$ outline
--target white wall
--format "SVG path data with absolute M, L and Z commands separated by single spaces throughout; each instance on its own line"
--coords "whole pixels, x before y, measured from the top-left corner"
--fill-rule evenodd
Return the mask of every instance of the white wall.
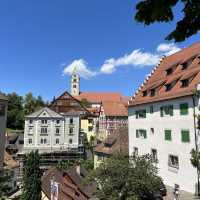
M 193 105 L 191 96 L 172 100 L 149 104 L 133 107 L 129 107 L 129 151 L 131 155 L 133 152 L 133 148 L 137 146 L 139 155 L 150 153 L 152 148 L 157 149 L 159 164 L 158 162 L 159 173 L 163 179 L 165 184 L 169 185 L 173 187 L 175 183 L 180 185 L 180 189 L 190 192 L 195 192 L 195 184 L 197 181 L 196 169 L 191 166 L 190 159 L 190 152 L 192 148 L 195 148 L 195 140 L 193 118 Z M 160 106 L 171 104 L 174 106 L 174 112 L 173 116 L 160 117 Z M 169 168 L 168 163 L 168 158 L 169 154 L 177 155 L 179 158 L 179 169 Z M 190 132 L 190 143 L 183 143 L 181 140 L 181 129 L 188 129 Z M 134 114 L 135 110 L 144 109 L 144 108 L 148 110 L 146 118 L 140 119 L 136 119 Z M 189 103 L 189 114 L 184 116 L 180 114 L 179 105 L 186 102 Z M 136 129 L 147 129 L 147 138 L 136 138 Z M 172 141 L 166 141 L 164 137 L 164 130 L 169 128 L 172 132 Z M 154 108 L 154 113 L 152 114 L 149 113 L 149 108 L 152 104 Z M 149 129 L 154 128 L 154 133 L 153 135 Z

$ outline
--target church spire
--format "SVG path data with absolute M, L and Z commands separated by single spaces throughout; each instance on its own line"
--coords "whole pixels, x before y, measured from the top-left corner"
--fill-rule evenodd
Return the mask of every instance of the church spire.
M 77 68 L 78 67 L 74 66 L 71 77 L 71 95 L 74 96 L 78 96 L 80 92 L 80 78 L 77 72 Z

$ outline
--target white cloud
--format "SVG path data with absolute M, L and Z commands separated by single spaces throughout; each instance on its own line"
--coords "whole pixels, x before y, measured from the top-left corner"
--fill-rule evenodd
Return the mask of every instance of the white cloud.
M 158 52 L 163 53 L 164 53 L 164 55 L 168 56 L 173 54 L 181 50 L 180 48 L 173 43 L 165 44 L 167 43 L 163 43 L 159 45 L 158 44 L 157 50 Z
M 71 75 L 74 69 L 74 67 L 76 67 L 78 74 L 82 77 L 86 79 L 88 79 L 97 75 L 101 73 L 102 74 L 111 74 L 116 71 L 118 67 L 127 66 L 139 67 L 152 66 L 157 64 L 163 55 L 164 55 L 168 56 L 177 52 L 181 49 L 173 43 L 165 44 L 167 43 L 163 43 L 158 45 L 154 53 L 149 52 L 145 52 L 140 49 L 136 49 L 134 50 L 129 54 L 125 54 L 125 55 L 118 58 L 114 58 L 106 59 L 99 69 L 99 71 L 94 71 L 89 69 L 87 64 L 85 60 L 83 59 L 74 60 L 73 62 L 64 68 L 63 73 L 63 74 L 67 75 Z
M 85 60 L 83 59 L 77 59 L 79 60 L 75 60 L 70 64 L 68 65 L 64 68 L 63 73 L 65 75 L 70 75 L 74 72 L 73 71 L 75 67 L 77 72 L 82 78 L 88 79 L 96 75 L 98 73 L 89 69 Z
M 173 43 L 167 44 L 164 43 L 157 46 L 156 53 L 144 52 L 139 49 L 133 50 L 132 53 L 128 54 L 125 55 L 116 59 L 115 58 L 111 58 L 105 61 L 101 67 L 100 72 L 106 74 L 110 74 L 117 70 L 115 69 L 120 66 L 130 66 L 139 67 L 152 66 L 157 64 L 162 56 L 164 55 L 168 56 L 179 51 L 181 49 L 178 47 Z
M 152 54 L 147 52 L 143 52 L 139 49 L 137 49 L 132 52 L 132 53 L 124 55 L 123 57 L 120 57 L 116 59 L 112 58 L 108 60 L 105 61 L 100 70 L 101 72 L 102 73 L 109 74 L 114 72 L 118 66 L 127 66 L 127 65 L 139 67 L 147 66 L 151 66 L 157 64 L 160 58 L 160 56 L 156 54 Z

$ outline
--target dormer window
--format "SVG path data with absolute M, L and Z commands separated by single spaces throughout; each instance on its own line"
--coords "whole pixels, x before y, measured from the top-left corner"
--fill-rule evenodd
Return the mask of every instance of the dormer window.
M 190 80 L 186 79 L 181 81 L 182 83 L 181 87 L 187 87 L 189 85 L 189 81 Z
M 171 82 L 170 84 L 166 84 L 165 87 L 166 88 L 165 91 L 170 91 L 172 87 L 172 86 Z
M 147 96 L 147 91 L 145 91 L 147 90 L 143 91 L 143 97 Z
M 182 70 L 184 70 L 188 68 L 188 64 L 189 63 L 185 62 L 181 64 L 182 66 Z
M 168 75 L 172 74 L 173 71 L 172 68 L 170 68 L 166 70 L 166 74 Z
M 150 96 L 155 96 L 155 89 L 151 89 L 150 92 Z

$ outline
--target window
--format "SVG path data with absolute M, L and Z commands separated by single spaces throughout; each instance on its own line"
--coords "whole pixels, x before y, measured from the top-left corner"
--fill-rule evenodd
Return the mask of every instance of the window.
M 32 139 L 29 139 L 28 142 L 30 144 L 32 144 Z
M 0 104 L 0 116 L 4 116 L 6 111 L 6 108 L 4 104 Z
M 143 91 L 143 97 L 147 96 L 147 91 Z
M 168 164 L 170 167 L 179 168 L 179 161 L 178 156 L 170 155 L 169 155 L 169 160 Z
M 172 88 L 172 84 L 166 84 L 165 87 L 165 91 L 170 91 Z
M 181 139 L 183 143 L 189 143 L 190 141 L 190 135 L 189 130 L 182 130 L 181 133 Z
M 183 70 L 187 69 L 188 65 L 188 64 L 189 63 L 185 62 L 181 64 L 182 66 L 182 70 Z
M 164 106 L 160 107 L 160 113 L 161 117 L 165 116 L 169 116 L 167 115 L 172 116 L 173 116 L 173 105 L 166 105 L 168 106 Z
M 136 156 L 138 156 L 138 148 L 136 147 L 134 147 L 133 151 L 133 155 Z
M 151 89 L 150 92 L 150 96 L 155 96 L 155 89 Z
M 60 124 L 60 120 L 56 120 L 56 124 Z
M 29 127 L 29 134 L 32 135 L 33 133 L 33 127 Z
M 156 162 L 157 162 L 158 158 L 157 160 L 157 150 L 155 149 L 151 149 L 151 153 L 153 161 Z
M 151 133 L 154 134 L 154 128 L 150 128 Z
M 41 120 L 42 124 L 47 124 L 47 120 Z
M 72 139 L 69 139 L 69 144 L 72 144 Z
M 40 143 L 43 144 L 43 138 L 41 138 Z
M 73 88 L 76 88 L 76 85 L 73 85 Z
M 74 82 L 75 82 L 76 84 L 77 80 L 75 77 L 73 81 Z
M 59 144 L 59 138 L 56 138 L 56 144 Z
M 93 131 L 93 126 L 89 126 L 88 129 L 89 132 Z
M 19 144 L 22 145 L 24 144 L 24 140 L 19 140 Z
M 150 108 L 150 113 L 152 114 L 154 112 L 153 105 L 151 105 Z
M 60 129 L 58 128 L 56 128 L 56 134 L 59 134 L 60 133 Z
M 168 75 L 172 74 L 173 71 L 172 68 L 170 68 L 166 70 L 166 74 Z
M 93 123 L 93 119 L 88 119 L 88 123 L 91 124 Z
M 136 112 L 136 118 L 146 118 L 146 110 L 139 110 L 137 111 Z
M 33 120 L 29 120 L 29 124 L 32 124 L 33 122 Z
M 170 141 L 172 140 L 171 131 L 172 130 L 165 130 L 165 140 Z
M 188 103 L 183 103 L 181 104 L 180 105 L 180 115 L 188 115 Z
M 136 138 L 141 138 L 139 137 L 146 138 L 147 138 L 147 134 L 146 130 L 142 129 L 137 129 L 136 132 Z
M 181 87 L 187 87 L 189 85 L 189 81 L 190 80 L 186 79 L 181 81 L 182 83 Z
M 41 129 L 41 133 L 44 134 L 48 133 L 47 132 L 47 128 L 46 127 L 42 127 Z
M 45 137 L 44 142 L 45 145 L 47 143 L 47 139 Z
M 73 118 L 70 118 L 70 124 L 73 124 Z
M 73 128 L 69 128 L 69 134 L 73 134 Z

